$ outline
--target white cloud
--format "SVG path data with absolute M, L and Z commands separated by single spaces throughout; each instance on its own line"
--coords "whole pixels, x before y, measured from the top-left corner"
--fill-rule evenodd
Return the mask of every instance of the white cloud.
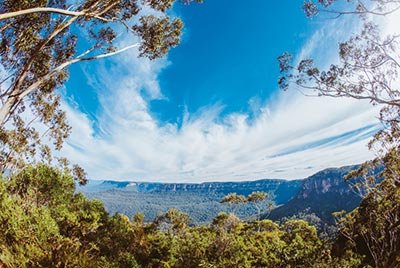
M 165 59 L 152 62 L 142 58 L 137 58 L 137 51 L 133 50 L 123 55 L 116 57 L 113 66 L 96 67 L 95 72 L 85 71 L 92 81 L 92 85 L 97 88 L 102 109 L 97 119 L 100 125 L 101 133 L 94 133 L 93 124 L 86 115 L 66 104 L 65 107 L 74 131 L 63 149 L 63 154 L 84 167 L 92 179 L 136 180 L 157 181 L 186 181 L 191 182 L 224 180 L 231 181 L 267 178 L 278 178 L 289 179 L 302 178 L 324 168 L 359 163 L 374 156 L 366 147 L 372 133 L 380 127 L 376 118 L 378 107 L 372 107 L 369 103 L 348 99 L 316 98 L 306 97 L 295 91 L 277 94 L 268 104 L 261 105 L 254 99 L 249 104 L 253 110 L 259 109 L 259 114 L 251 123 L 246 114 L 234 113 L 221 118 L 220 113 L 223 108 L 221 105 L 211 105 L 194 114 L 186 113 L 181 128 L 174 124 L 161 125 L 151 114 L 149 110 L 148 99 L 164 99 L 158 81 L 158 73 L 170 63 Z M 325 35 L 336 37 L 343 34 L 324 26 L 311 40 L 303 50 L 302 55 L 313 54 L 325 49 L 321 43 Z M 333 59 L 329 56 L 325 58 L 326 62 Z

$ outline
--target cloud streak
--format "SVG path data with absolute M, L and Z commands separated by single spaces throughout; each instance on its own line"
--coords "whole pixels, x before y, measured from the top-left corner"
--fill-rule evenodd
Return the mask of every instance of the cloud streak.
M 243 113 L 234 113 L 222 116 L 223 105 L 211 104 L 194 114 L 184 113 L 182 125 L 161 122 L 152 116 L 149 106 L 149 100 L 164 99 L 158 80 L 158 74 L 171 63 L 164 59 L 152 62 L 142 58 L 137 58 L 137 51 L 132 50 L 122 56 L 115 57 L 113 62 L 106 61 L 98 62 L 97 66 L 87 65 L 86 74 L 97 91 L 100 103 L 102 108 L 97 115 L 98 130 L 95 131 L 94 124 L 89 117 L 67 102 L 64 106 L 74 131 L 61 152 L 74 162 L 80 163 L 86 170 L 91 179 L 102 179 L 173 182 L 236 181 L 270 178 L 295 179 L 305 177 L 324 168 L 359 163 L 374 156 L 365 145 L 380 126 L 376 117 L 379 107 L 373 107 L 368 103 L 356 100 L 306 97 L 295 91 L 283 93 L 278 93 L 263 105 L 254 105 L 253 101 L 248 102 L 256 116 L 250 119 L 250 115 Z M 316 42 L 320 42 L 322 32 L 317 32 L 307 46 L 303 48 L 301 55 L 306 56 L 310 54 L 319 53 L 327 47 L 317 49 Z M 336 37 L 342 33 L 330 32 L 328 34 Z M 323 32 L 331 29 L 324 27 Z

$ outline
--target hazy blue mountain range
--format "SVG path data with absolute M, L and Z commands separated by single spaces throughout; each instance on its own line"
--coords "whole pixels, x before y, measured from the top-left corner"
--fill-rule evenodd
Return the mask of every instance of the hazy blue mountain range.
M 110 213 L 123 213 L 130 216 L 140 212 L 144 214 L 146 219 L 153 220 L 158 214 L 166 212 L 169 208 L 176 208 L 188 214 L 192 217 L 195 224 L 210 222 L 219 212 L 234 210 L 235 213 L 245 219 L 256 214 L 256 208 L 252 205 L 246 205 L 230 208 L 225 205 L 219 203 L 222 197 L 229 193 L 234 192 L 243 195 L 247 195 L 255 191 L 264 191 L 270 193 L 272 200 L 279 205 L 288 202 L 298 191 L 302 183 L 301 179 L 289 181 L 283 180 L 267 180 L 262 180 L 246 182 L 216 182 L 195 184 L 191 183 L 159 183 L 137 182 L 95 181 L 89 181 L 88 185 L 84 187 L 78 187 L 78 191 L 83 192 L 87 197 L 101 200 Z
M 361 199 L 351 188 L 349 182 L 343 182 L 343 176 L 358 166 L 349 166 L 347 167 L 326 169 L 303 180 L 277 180 L 269 179 L 245 182 L 215 182 L 195 184 L 191 183 L 154 183 L 144 182 L 90 181 L 86 187 L 78 187 L 78 191 L 83 192 L 87 197 L 101 200 L 110 213 L 123 213 L 130 217 L 138 212 L 143 213 L 148 221 L 153 220 L 158 214 L 166 212 L 169 208 L 176 208 L 190 215 L 193 219 L 193 224 L 209 223 L 220 211 L 233 211 L 243 219 L 248 219 L 256 214 L 256 208 L 252 205 L 240 205 L 232 208 L 218 202 L 228 193 L 235 192 L 241 195 L 247 195 L 255 191 L 264 191 L 270 193 L 272 199 L 277 207 L 268 217 L 274 220 L 293 217 L 301 213 L 314 214 L 324 222 L 333 224 L 332 212 L 343 210 L 350 211 L 358 205 Z

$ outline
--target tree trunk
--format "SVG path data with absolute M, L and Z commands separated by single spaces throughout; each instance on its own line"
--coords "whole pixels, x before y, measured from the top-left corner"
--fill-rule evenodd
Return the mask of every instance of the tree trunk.
M 4 14 L 0 14 L 0 20 L 2 20 L 24 15 L 36 13 L 54 13 L 69 16 L 75 16 L 73 17 L 81 16 L 85 15 L 85 12 L 78 12 L 61 9 L 57 8 L 45 7 L 37 7 L 39 8 L 34 8 L 23 10 L 5 13 Z
M 4 125 L 6 122 L 7 118 L 10 114 L 10 112 L 17 99 L 15 98 L 17 97 L 9 97 L 7 100 L 0 109 L 0 126 L 4 126 Z

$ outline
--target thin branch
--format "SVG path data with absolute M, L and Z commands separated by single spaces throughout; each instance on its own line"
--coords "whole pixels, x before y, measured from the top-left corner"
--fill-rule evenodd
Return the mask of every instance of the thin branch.
M 136 43 L 129 46 L 127 46 L 119 50 L 112 52 L 85 58 L 76 58 L 60 65 L 34 83 L 25 90 L 19 95 L 18 96 L 18 100 L 21 100 L 35 89 L 40 86 L 43 82 L 50 78 L 55 74 L 59 72 L 69 66 L 75 63 L 79 62 L 95 60 L 112 56 L 116 55 L 135 47 L 139 46 L 139 43 Z
M 385 100 L 376 96 L 363 95 L 359 95 L 353 94 L 348 91 L 343 91 L 336 88 L 328 85 L 322 81 L 315 75 L 312 76 L 320 86 L 308 86 L 297 83 L 296 82 L 297 85 L 307 89 L 314 89 L 320 92 L 320 95 L 324 96 L 333 97 L 350 97 L 356 99 L 367 99 L 371 101 L 373 101 L 380 104 L 385 104 L 400 107 L 400 99 Z M 337 92 L 337 94 L 332 94 L 332 92 Z M 326 89 L 322 88 L 326 86 Z
M 369 96 L 365 96 L 355 95 L 348 92 L 343 92 L 340 94 L 336 95 L 325 92 L 324 93 L 320 93 L 324 96 L 333 97 L 348 97 L 356 99 L 367 99 L 373 101 L 377 102 L 375 103 L 391 105 L 400 107 L 400 100 L 396 99 L 396 100 L 389 101 L 377 98 L 378 97 Z
M 94 46 L 90 48 L 81 54 L 76 57 L 77 58 L 81 58 L 85 56 L 96 49 L 96 46 Z
M 118 1 L 113 1 L 115 2 L 105 8 L 100 12 L 96 15 L 99 15 L 100 16 L 104 14 L 110 10 L 112 8 L 120 2 Z
M 392 60 L 393 62 L 394 60 L 387 55 L 386 54 L 385 52 L 385 56 L 387 56 L 387 58 L 373 65 L 363 64 L 353 64 L 349 62 L 349 66 L 354 68 L 361 69 L 376 69 L 380 67 L 386 63 Z
M 0 28 L 0 32 L 2 32 L 8 28 L 11 24 L 12 23 L 6 23 L 5 25 Z
M 14 76 L 14 74 L 12 74 L 8 76 L 7 77 L 0 81 L 0 86 L 2 84 Z
M 97 15 L 93 15 L 89 14 L 89 16 L 104 22 L 112 23 L 114 22 L 118 22 L 122 24 L 127 30 L 133 33 L 135 33 L 129 25 L 122 20 L 116 17 L 110 18 L 105 18 L 101 16 Z
M 378 11 L 370 10 L 366 9 L 362 11 L 343 11 L 331 10 L 323 9 L 319 11 L 321 12 L 328 13 L 337 15 L 338 16 L 334 17 L 335 19 L 345 15 L 358 15 L 369 14 L 379 16 L 385 16 L 393 13 L 400 9 L 400 4 L 399 6 L 389 11 L 385 12 L 376 12 Z

